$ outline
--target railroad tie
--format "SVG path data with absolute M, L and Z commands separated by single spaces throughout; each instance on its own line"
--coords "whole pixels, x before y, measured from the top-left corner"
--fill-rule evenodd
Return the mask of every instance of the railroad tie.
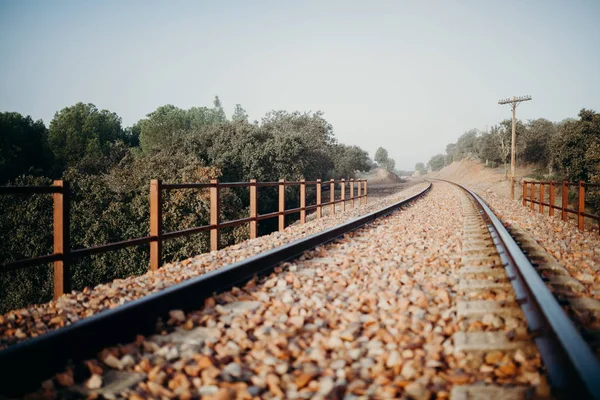
M 523 373 L 517 365 L 534 362 L 540 359 L 535 344 L 530 340 L 524 315 L 516 301 L 515 295 L 495 245 L 485 222 L 469 198 L 460 190 L 464 223 L 461 266 L 457 274 L 459 279 L 457 289 L 461 298 L 457 303 L 457 315 L 460 331 L 454 333 L 452 337 L 455 357 L 466 358 L 472 366 L 478 367 L 482 374 L 477 381 L 453 386 L 449 397 L 454 400 L 493 399 L 527 399 L 534 393 L 545 394 L 549 390 L 546 382 L 531 382 L 526 379 L 520 379 L 517 375 Z M 509 378 L 520 383 L 516 388 L 503 385 L 509 382 Z

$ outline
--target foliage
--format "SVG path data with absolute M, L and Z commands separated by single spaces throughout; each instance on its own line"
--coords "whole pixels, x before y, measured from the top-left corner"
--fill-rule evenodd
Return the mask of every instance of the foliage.
M 379 147 L 376 152 L 375 155 L 374 160 L 382 167 L 388 170 L 389 171 L 393 171 L 395 167 L 395 160 L 388 157 L 388 153 L 386 149 Z
M 547 179 L 551 177 L 559 180 L 600 182 L 600 114 L 591 110 L 583 109 L 579 112 L 578 119 L 569 119 L 556 123 L 543 118 L 530 120 L 525 123 L 516 120 L 516 158 L 518 164 L 529 164 L 547 172 L 537 174 L 542 178 Z M 512 120 L 506 119 L 484 132 L 475 130 L 471 130 L 460 136 L 456 143 L 449 144 L 446 148 L 445 160 L 446 164 L 468 157 L 475 157 L 491 166 L 503 163 L 507 171 L 511 150 Z M 588 204 L 596 209 L 600 208 L 600 195 L 591 192 Z M 439 154 L 430 161 L 429 166 L 433 169 L 439 166 Z
M 71 181 L 71 248 L 83 248 L 149 235 L 149 180 L 156 179 L 171 182 L 206 182 L 213 178 L 228 182 L 255 179 L 262 181 L 344 178 L 355 178 L 356 172 L 370 169 L 372 163 L 365 151 L 356 146 L 347 146 L 336 141 L 332 127 L 320 112 L 310 113 L 273 111 L 264 116 L 260 122 L 249 123 L 247 113 L 237 104 L 229 122 L 217 96 L 212 107 L 193 107 L 186 110 L 170 105 L 161 106 L 130 127 L 123 130 L 120 117 L 110 111 L 97 109 L 94 105 L 79 103 L 59 111 L 51 122 L 48 137 L 49 146 L 45 146 L 46 129 L 41 121 L 36 122 L 14 113 L 0 114 L 0 164 L 3 178 L 10 179 L 25 173 L 33 173 Z M 0 244 L 0 258 L 5 261 L 52 253 L 52 204 L 50 195 L 21 196 L 0 196 L 0 220 L 4 240 Z M 74 290 L 145 272 L 148 265 L 148 246 L 138 246 L 82 258 L 72 266 Z M 52 296 L 51 266 L 46 266 L 0 274 L 0 312 L 29 304 L 48 300 Z M 173 231 L 209 224 L 209 190 L 176 190 L 164 193 L 163 215 L 164 231 Z M 208 251 L 208 235 L 204 233 L 164 242 L 164 262 Z M 226 221 L 247 217 L 249 212 L 248 188 L 221 190 L 221 220 Z M 277 210 L 277 188 L 264 188 L 259 191 L 259 213 L 268 213 Z M 248 238 L 248 226 L 225 229 L 221 237 L 222 247 Z M 48 177 L 17 177 L 16 185 L 50 184 Z M 286 207 L 298 207 L 297 187 L 286 191 Z M 266 234 L 277 228 L 276 219 L 259 223 L 259 234 Z M 314 193 L 308 192 L 307 204 L 314 202 Z M 22 140 L 25 131 L 28 142 Z
M 387 150 L 382 147 L 380 147 L 375 151 L 374 161 L 380 164 L 385 164 L 388 158 L 388 154 Z
M 421 174 L 425 174 L 427 172 L 424 163 L 420 162 L 419 162 L 415 164 L 415 170 Z
M 18 113 L 14 112 L 0 113 L 0 184 L 4 184 L 16 178 L 21 175 L 29 174 L 40 175 L 47 173 L 52 161 L 51 153 L 48 151 L 47 132 L 46 128 L 41 120 L 35 121 L 29 116 L 25 117 Z
M 67 107 L 56 113 L 50 124 L 48 134 L 48 140 L 56 165 L 56 170 L 62 172 L 69 166 L 79 168 L 88 173 L 98 173 L 105 170 L 110 166 L 110 161 L 107 157 L 111 144 L 126 137 L 121 126 L 121 118 L 108 110 L 99 110 L 92 104 L 77 103 L 73 106 Z
M 3 261 L 11 261 L 50 254 L 52 253 L 53 239 L 52 194 L 36 194 L 32 195 L 0 195 L 0 232 L 2 239 L 0 243 L 0 253 Z M 48 263 L 38 266 L 0 273 L 0 313 L 31 303 L 50 300 L 52 296 L 52 267 Z M 28 176 L 22 176 L 8 184 L 22 186 L 46 186 L 51 184 L 51 180 L 47 178 Z
M 442 169 L 445 165 L 445 156 L 442 154 L 438 154 L 434 156 L 429 160 L 428 165 L 433 171 L 438 171 Z

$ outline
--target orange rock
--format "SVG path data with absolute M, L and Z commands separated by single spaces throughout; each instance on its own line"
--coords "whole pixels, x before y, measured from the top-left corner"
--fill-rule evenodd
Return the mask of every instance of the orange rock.
M 193 377 L 197 377 L 200 375 L 201 369 L 198 365 L 194 364 L 190 364 L 192 365 L 186 365 L 184 368 L 185 373 L 190 376 Z
M 276 375 L 272 374 L 268 374 L 266 380 L 269 391 L 275 395 L 276 396 L 283 397 L 284 395 L 283 391 L 280 389 L 279 384 L 279 379 Z
M 486 364 L 495 365 L 497 364 L 502 360 L 503 356 L 502 352 L 498 351 L 493 351 L 491 352 L 486 354 L 485 359 Z
M 471 380 L 471 376 L 467 374 L 461 372 L 453 371 L 448 374 L 440 373 L 440 377 L 454 384 L 459 384 L 457 385 L 469 383 Z
M 209 367 L 214 365 L 213 364 L 211 359 L 208 355 L 199 354 L 194 356 L 194 359 L 200 369 L 204 369 Z
M 74 385 L 74 380 L 71 371 L 67 371 L 63 373 L 59 373 L 56 375 L 56 379 L 59 384 L 64 387 L 70 387 Z
M 304 387 L 312 380 L 314 376 L 311 374 L 305 373 L 301 373 L 297 378 L 296 376 L 295 382 L 297 389 L 300 389 Z
M 101 375 L 103 374 L 103 370 L 101 366 L 99 366 L 97 362 L 93 360 L 87 360 L 89 361 L 85 361 L 85 363 L 91 374 L 96 374 Z
M 504 363 L 500 365 L 498 369 L 496 371 L 496 375 L 500 377 L 512 376 L 516 374 L 517 370 L 516 366 L 511 362 L 507 362 L 509 363 Z

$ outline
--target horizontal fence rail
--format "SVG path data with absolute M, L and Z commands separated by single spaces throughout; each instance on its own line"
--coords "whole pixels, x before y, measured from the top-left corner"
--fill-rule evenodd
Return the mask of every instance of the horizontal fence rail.
M 319 179 L 315 181 L 298 181 L 258 182 L 254 180 L 247 182 L 221 182 L 212 179 L 209 183 L 163 183 L 159 180 L 150 180 L 150 231 L 148 236 L 85 248 L 71 249 L 69 234 L 70 220 L 70 199 L 69 182 L 60 180 L 54 181 L 52 186 L 26 186 L 0 187 L 0 195 L 15 194 L 53 194 L 53 254 L 46 255 L 13 261 L 0 263 L 0 272 L 9 271 L 52 262 L 54 271 L 54 300 L 71 290 L 71 274 L 69 268 L 73 261 L 81 257 L 134 246 L 149 244 L 150 248 L 149 270 L 157 270 L 162 264 L 162 245 L 164 241 L 178 237 L 183 237 L 202 232 L 210 232 L 210 251 L 219 250 L 220 234 L 221 229 L 249 224 L 251 239 L 258 237 L 258 222 L 272 218 L 278 218 L 278 231 L 285 230 L 285 216 L 299 213 L 300 224 L 306 223 L 307 212 L 315 210 L 316 218 L 323 218 L 323 207 L 329 206 L 331 215 L 335 214 L 335 204 L 341 204 L 342 211 L 346 211 L 346 205 L 349 201 L 350 208 L 355 208 L 355 200 L 358 205 L 367 204 L 367 195 L 368 185 L 366 179 L 335 180 L 323 181 Z M 200 226 L 172 232 L 163 232 L 163 192 L 186 189 L 206 189 L 210 190 L 210 208 L 209 225 Z M 220 221 L 220 193 L 222 188 L 249 187 L 250 197 L 250 208 L 249 217 L 230 221 Z M 259 187 L 278 187 L 278 211 L 266 214 L 258 214 L 258 191 Z M 285 209 L 285 187 L 299 186 L 299 208 Z M 306 201 L 306 186 L 316 186 L 316 204 L 307 206 Z M 323 185 L 330 193 L 328 202 L 322 202 Z M 336 185 L 340 190 L 340 198 L 336 199 Z M 348 187 L 349 197 L 345 196 Z
M 591 214 L 585 211 L 586 188 L 600 188 L 600 184 L 594 183 L 586 183 L 582 181 L 576 183 L 564 181 L 563 182 L 547 181 L 523 181 L 523 187 L 522 204 L 526 207 L 528 202 L 533 212 L 538 204 L 540 213 L 544 214 L 544 207 L 548 207 L 548 215 L 552 217 L 555 213 L 554 210 L 560 210 L 560 214 L 563 221 L 568 221 L 569 217 L 568 214 L 575 214 L 579 231 L 583 232 L 585 228 L 585 218 L 589 218 L 598 222 L 598 230 L 600 234 L 600 215 Z M 569 188 L 576 187 L 577 195 L 577 209 L 569 209 Z M 556 205 L 557 195 L 560 197 L 560 205 Z M 546 201 L 546 189 L 548 189 L 548 201 Z M 536 200 L 536 187 L 538 187 L 537 194 Z M 556 188 L 559 188 L 557 193 Z

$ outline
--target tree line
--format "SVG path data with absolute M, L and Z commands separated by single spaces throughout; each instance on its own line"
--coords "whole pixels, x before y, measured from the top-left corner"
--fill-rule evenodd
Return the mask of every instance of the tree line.
M 149 180 L 157 179 L 172 183 L 208 182 L 211 178 L 227 182 L 257 180 L 262 181 L 354 178 L 357 171 L 368 171 L 373 163 L 364 149 L 338 143 L 331 126 L 320 112 L 271 111 L 259 121 L 250 122 L 247 113 L 237 104 L 231 116 L 227 117 L 218 96 L 212 107 L 195 107 L 184 109 L 171 105 L 161 106 L 130 127 L 124 127 L 121 118 L 114 112 L 99 109 L 93 104 L 78 103 L 56 112 L 49 125 L 14 112 L 0 112 L 0 185 L 49 185 L 54 178 L 71 181 L 71 247 L 80 248 L 145 236 L 149 230 Z M 52 253 L 52 200 L 50 195 L 0 195 L 0 224 L 2 232 L 0 260 L 9 261 Z M 145 272 L 148 264 L 147 245 L 90 256 L 72 265 L 73 288 L 78 289 Z M 0 273 L 0 312 L 52 299 L 52 271 L 47 264 L 32 268 Z M 164 230 L 171 231 L 208 224 L 209 208 L 208 193 L 191 189 L 164 193 Z M 208 251 L 205 233 L 167 241 L 164 245 L 165 262 Z M 222 189 L 221 220 L 245 218 L 249 212 L 249 195 L 247 188 Z M 277 189 L 269 187 L 259 189 L 259 213 L 274 212 L 277 207 Z M 226 246 L 248 238 L 248 226 L 223 229 L 221 246 Z M 298 194 L 291 187 L 286 196 L 287 208 L 297 207 Z M 276 220 L 259 223 L 260 235 L 276 230 Z M 307 190 L 309 200 L 315 193 Z
M 559 180 L 595 182 L 600 182 L 600 114 L 592 110 L 582 109 L 576 118 L 571 118 L 558 122 L 552 122 L 543 118 L 535 119 L 524 122 L 519 119 L 516 123 L 516 162 L 521 165 L 530 165 L 536 168 L 536 174 L 539 178 Z M 493 167 L 503 166 L 507 171 L 511 152 L 512 120 L 506 119 L 486 130 L 471 129 L 460 136 L 456 142 L 447 145 L 445 154 L 438 154 L 432 157 L 426 165 L 430 170 L 437 171 L 455 161 L 470 157 L 485 163 L 486 166 Z M 417 163 L 415 169 L 424 173 L 426 169 L 424 163 Z

